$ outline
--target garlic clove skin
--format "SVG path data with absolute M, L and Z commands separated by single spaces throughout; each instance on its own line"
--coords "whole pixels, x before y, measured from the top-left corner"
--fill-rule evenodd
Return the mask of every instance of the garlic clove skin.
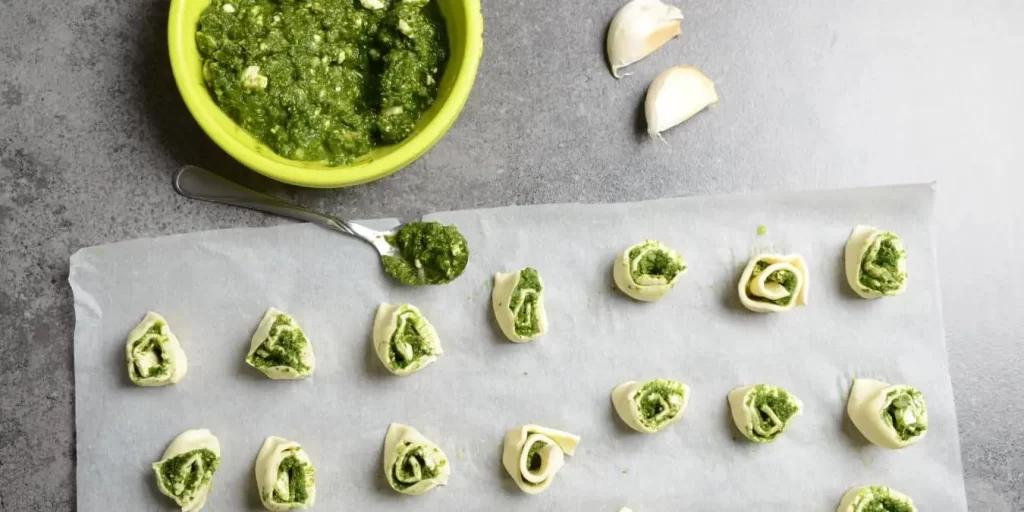
M 630 73 L 619 74 L 619 70 L 648 56 L 667 42 L 681 33 L 680 25 L 684 15 L 678 8 L 663 3 L 659 0 L 632 0 L 618 10 L 610 25 L 606 41 L 606 48 L 612 73 L 617 79 Z
M 698 69 L 688 66 L 678 66 L 667 69 L 655 78 L 648 90 L 645 102 L 645 114 L 648 126 L 648 134 L 653 138 L 657 138 L 665 142 L 660 133 L 687 120 L 711 104 L 717 103 L 719 99 L 714 87 L 714 83 Z

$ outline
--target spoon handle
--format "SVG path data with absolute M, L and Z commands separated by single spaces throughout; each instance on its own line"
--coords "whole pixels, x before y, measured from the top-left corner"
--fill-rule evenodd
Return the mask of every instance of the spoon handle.
M 186 165 L 177 170 L 173 177 L 173 187 L 177 193 L 188 198 L 241 207 L 317 224 L 330 229 L 354 236 L 372 244 L 375 242 L 369 237 L 373 231 L 332 216 L 319 213 L 289 202 L 254 190 L 197 166 Z

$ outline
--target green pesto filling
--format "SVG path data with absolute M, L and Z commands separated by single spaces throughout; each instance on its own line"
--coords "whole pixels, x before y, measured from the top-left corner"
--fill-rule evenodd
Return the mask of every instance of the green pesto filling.
M 403 369 L 415 363 L 425 356 L 434 355 L 433 344 L 424 334 L 425 320 L 421 315 L 409 310 L 404 310 L 396 317 L 396 329 L 390 340 L 389 360 L 393 368 Z
M 314 469 L 311 465 L 304 462 L 294 455 L 289 455 L 282 460 L 278 468 L 278 475 L 282 473 L 287 474 L 288 479 L 288 493 L 287 497 L 281 495 L 280 490 L 275 484 L 273 492 L 273 501 L 280 503 L 305 503 L 309 496 L 308 483 L 313 480 L 313 475 Z
M 878 486 L 873 486 L 869 488 L 873 496 L 868 503 L 858 503 L 858 512 L 915 512 L 916 509 L 905 500 L 891 496 L 891 492 L 889 488 Z
M 746 407 L 754 413 L 753 422 L 749 434 L 757 440 L 764 442 L 771 441 L 784 432 L 789 420 L 799 412 L 799 408 L 790 394 L 781 388 L 761 384 L 753 387 L 745 402 Z
M 422 481 L 436 478 L 440 473 L 441 468 L 446 465 L 447 461 L 443 459 L 436 461 L 427 454 L 426 446 L 405 442 L 403 449 L 405 450 L 400 460 L 392 466 L 392 473 L 393 487 L 397 490 L 404 490 Z
M 889 403 L 882 415 L 886 421 L 895 431 L 900 440 L 907 441 L 923 434 L 927 429 L 927 423 L 922 419 L 927 409 L 922 395 L 917 389 L 903 389 L 892 391 L 886 396 Z M 908 424 L 908 408 L 914 422 Z
M 533 473 L 540 471 L 543 466 L 543 457 L 539 452 L 550 443 L 543 441 L 535 441 L 529 448 L 527 454 L 527 471 Z M 539 485 L 539 484 L 528 481 L 524 479 L 523 483 L 530 486 Z
M 162 321 L 158 320 L 149 327 L 145 333 L 147 335 L 162 335 L 163 329 L 166 324 Z
M 436 222 L 415 222 L 403 225 L 393 236 L 386 237 L 387 242 L 398 250 L 399 256 L 382 256 L 382 262 L 385 272 L 404 285 L 444 284 L 456 279 L 464 270 L 469 260 L 469 250 L 464 236 L 452 225 L 446 226 Z
M 345 164 L 367 154 L 376 146 L 400 142 L 410 136 L 423 113 L 434 103 L 448 54 L 447 32 L 436 2 L 424 0 L 383 0 L 384 9 L 367 9 L 357 0 L 213 0 L 199 17 L 195 43 L 202 59 L 204 83 L 218 106 L 247 132 L 287 159 Z
M 675 418 L 680 414 L 685 396 L 685 388 L 681 383 L 667 379 L 656 379 L 646 383 L 636 391 L 633 398 L 639 408 L 640 415 L 639 420 L 646 427 L 656 429 Z
M 154 464 L 154 469 L 164 488 L 168 489 L 182 504 L 191 501 L 196 492 L 208 484 L 212 478 L 219 465 L 220 458 L 212 451 L 204 448 L 183 453 L 169 459 Z M 198 455 L 199 459 L 194 462 L 193 458 Z
M 862 258 L 859 280 L 860 284 L 869 290 L 885 294 L 899 289 L 903 284 L 906 278 L 906 273 L 899 270 L 900 261 L 906 257 L 906 253 L 898 247 L 898 238 L 893 233 L 883 233 L 878 235 L 875 241 L 866 251 Z
M 140 351 L 145 352 L 152 352 L 158 360 L 158 364 L 150 368 L 145 375 L 141 374 L 137 365 L 135 364 L 130 365 L 131 376 L 132 380 L 160 378 L 169 376 L 171 372 L 169 355 L 164 353 L 164 345 L 169 342 L 169 337 L 163 334 L 163 330 L 165 323 L 161 321 L 155 321 L 142 336 L 133 342 L 132 353 Z
M 634 281 L 639 280 L 641 276 L 662 277 L 666 282 L 670 282 L 681 272 L 687 269 L 681 257 L 671 255 L 665 247 L 656 242 L 648 241 L 632 248 L 629 254 L 630 263 L 636 261 L 636 266 L 632 273 Z
M 297 327 L 289 317 L 283 314 L 277 316 L 269 331 L 267 338 L 248 359 L 250 364 L 257 368 L 280 367 L 288 367 L 299 373 L 307 372 L 310 368 L 303 360 L 302 356 L 308 345 L 308 341 L 301 329 Z M 282 329 L 282 327 L 291 327 L 291 329 Z
M 753 295 L 747 295 L 753 300 L 783 306 L 787 305 L 793 300 L 797 285 L 797 277 L 792 271 L 783 269 L 773 272 L 765 281 L 769 283 L 777 283 L 783 286 L 790 294 L 784 297 L 775 300 Z M 750 279 L 752 280 L 771 265 L 763 261 L 758 261 L 755 266 L 751 274 Z
M 519 272 L 519 278 L 511 296 L 509 307 L 514 316 L 514 328 L 516 335 L 524 337 L 531 337 L 540 333 L 538 316 L 540 304 L 540 299 L 543 293 L 543 285 L 538 271 L 531 267 L 526 267 Z

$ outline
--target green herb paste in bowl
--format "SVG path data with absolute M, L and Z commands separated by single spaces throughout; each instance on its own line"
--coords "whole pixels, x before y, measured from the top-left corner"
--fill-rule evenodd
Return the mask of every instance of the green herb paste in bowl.
M 280 155 L 293 160 L 322 160 L 334 165 L 346 164 L 368 153 L 376 145 L 400 142 L 412 133 L 417 121 L 437 97 L 438 83 L 448 53 L 444 25 L 436 5 L 426 0 L 398 0 L 386 5 L 380 0 L 213 0 L 200 17 L 196 41 L 203 63 L 203 78 L 215 101 L 231 119 Z
M 441 138 L 455 120 L 469 96 L 482 52 L 483 23 L 479 0 L 171 0 L 168 41 L 175 80 L 187 107 L 207 134 L 224 150 L 251 169 L 283 182 L 312 187 L 350 186 L 381 178 L 413 162 Z

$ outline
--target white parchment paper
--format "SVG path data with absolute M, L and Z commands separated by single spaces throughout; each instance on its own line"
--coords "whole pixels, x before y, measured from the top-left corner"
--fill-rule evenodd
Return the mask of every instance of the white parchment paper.
M 628 505 L 638 512 L 689 510 L 833 510 L 848 487 L 883 483 L 911 495 L 923 511 L 966 511 L 957 429 L 944 340 L 932 236 L 933 185 L 917 185 L 837 191 L 675 199 L 630 204 L 530 206 L 435 214 L 428 218 L 458 225 L 473 252 L 466 273 L 449 286 L 414 288 L 392 286 L 368 245 L 311 225 L 226 230 L 132 241 L 80 250 L 70 259 L 76 311 L 75 356 L 79 511 L 170 509 L 170 501 L 157 493 L 150 467 L 174 436 L 188 428 L 209 428 L 222 440 L 223 457 L 206 510 L 260 510 L 253 473 L 255 456 L 265 435 L 279 435 L 303 443 L 317 467 L 317 510 L 486 510 L 613 511 Z M 872 446 L 853 428 L 845 414 L 845 398 L 855 375 L 921 387 L 929 402 L 930 430 L 922 443 L 895 453 Z M 856 298 L 843 277 L 843 247 L 850 229 L 859 222 L 899 232 L 909 252 L 910 287 L 903 296 L 872 301 Z M 440 333 L 445 354 L 431 366 L 404 379 L 387 373 L 372 351 L 369 332 L 377 305 L 383 301 L 418 305 Z M 583 441 L 546 493 L 529 497 L 518 490 L 499 462 L 505 430 L 531 422 L 580 434 Z M 750 255 L 770 250 L 803 254 L 811 271 L 809 305 L 786 314 L 755 314 L 742 309 L 735 293 L 740 271 Z M 382 471 L 382 443 L 390 422 L 409 423 L 442 447 L 453 464 L 451 484 L 420 497 L 401 496 L 388 487 Z M 272 382 L 244 364 L 249 338 L 270 305 L 293 314 L 311 337 L 318 362 L 315 375 L 306 381 Z M 535 343 L 515 344 L 504 341 L 491 315 L 491 275 L 526 265 L 536 266 L 545 278 L 551 331 Z M 150 310 L 164 314 L 189 356 L 189 372 L 178 386 L 138 389 L 127 380 L 123 350 L 126 333 Z M 610 263 L 624 248 L 647 237 L 663 241 L 683 253 L 691 269 L 672 292 L 658 303 L 636 303 L 613 288 Z M 685 419 L 657 435 L 630 432 L 613 412 L 609 393 L 620 381 L 675 377 L 693 389 Z M 733 387 L 759 382 L 783 385 L 805 402 L 805 412 L 775 444 L 757 445 L 743 440 L 729 418 L 726 395 Z M 369 223 L 377 228 L 396 224 L 386 219 Z

